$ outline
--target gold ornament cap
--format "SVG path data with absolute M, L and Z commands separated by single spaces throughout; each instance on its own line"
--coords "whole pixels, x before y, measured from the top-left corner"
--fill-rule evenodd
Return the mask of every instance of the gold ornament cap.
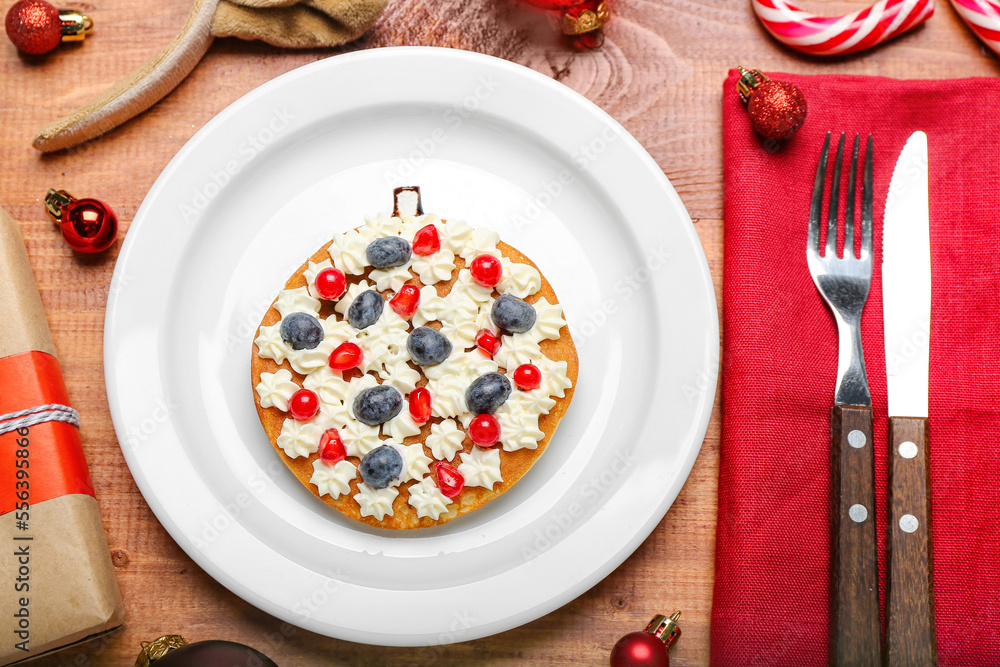
M 93 20 L 88 16 L 75 9 L 60 9 L 59 12 L 61 39 L 62 42 L 82 41 L 92 32 L 94 25 Z
M 747 70 L 741 66 L 736 66 L 740 76 L 737 82 L 737 88 L 742 100 L 744 104 L 747 104 L 751 96 L 756 88 L 770 79 L 762 72 L 758 70 Z
M 681 635 L 681 629 L 676 620 L 681 616 L 681 611 L 677 611 L 669 617 L 659 614 L 654 617 L 646 627 L 645 632 L 654 635 L 663 642 L 667 649 L 671 648 Z
M 142 649 L 135 662 L 135 667 L 150 667 L 151 663 L 165 656 L 170 651 L 182 647 L 188 643 L 181 635 L 166 635 L 150 642 L 145 642 L 141 645 Z
M 563 13 L 562 18 L 562 22 L 563 32 L 568 35 L 580 35 L 600 29 L 607 23 L 611 16 L 610 9 L 605 1 L 601 1 L 594 10 L 586 9 L 575 16 L 569 13 Z

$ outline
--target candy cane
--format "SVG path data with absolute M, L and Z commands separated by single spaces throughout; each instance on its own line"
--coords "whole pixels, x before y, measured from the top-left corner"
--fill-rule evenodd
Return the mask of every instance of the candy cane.
M 754 10 L 766 30 L 779 41 L 802 52 L 818 55 L 831 55 L 855 52 L 871 47 L 904 32 L 928 19 L 934 12 L 934 0 L 882 0 L 864 9 L 839 17 L 822 17 L 803 11 L 785 0 L 751 0 Z M 961 0 L 963 4 L 978 4 L 978 0 Z
M 1000 4 L 992 0 L 951 0 L 953 7 L 974 33 L 993 51 L 1000 54 Z

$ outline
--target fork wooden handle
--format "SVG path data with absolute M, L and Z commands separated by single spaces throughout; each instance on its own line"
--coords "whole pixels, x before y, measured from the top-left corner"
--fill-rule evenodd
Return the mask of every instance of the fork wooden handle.
M 937 665 L 932 568 L 928 454 L 929 433 L 927 420 L 921 418 L 891 417 L 889 421 L 889 440 L 890 444 L 887 605 L 887 667 L 927 667 Z
M 874 458 L 872 438 L 872 411 L 870 407 L 835 405 L 831 413 L 832 469 L 831 490 L 832 550 L 830 653 L 831 663 L 837 667 L 878 667 L 880 660 L 880 627 L 876 538 L 874 476 Z

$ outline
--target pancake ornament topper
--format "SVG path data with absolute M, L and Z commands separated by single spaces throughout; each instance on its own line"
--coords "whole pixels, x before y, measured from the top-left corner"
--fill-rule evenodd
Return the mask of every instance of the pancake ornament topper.
M 251 380 L 258 416 L 277 455 L 313 494 L 351 519 L 386 529 L 414 529 L 441 524 L 483 506 L 513 486 L 544 452 L 571 401 L 578 370 L 578 356 L 556 295 L 542 273 L 523 253 L 501 241 L 495 231 L 423 213 L 418 187 L 396 188 L 393 214 L 372 217 L 318 249 L 285 283 L 259 325 L 251 351 Z

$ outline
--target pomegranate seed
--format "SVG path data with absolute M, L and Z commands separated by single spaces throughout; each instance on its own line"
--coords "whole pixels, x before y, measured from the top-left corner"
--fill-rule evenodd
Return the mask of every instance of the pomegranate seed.
M 408 320 L 413 316 L 419 304 L 419 289 L 412 285 L 403 285 L 395 296 L 389 302 L 390 307 L 402 318 Z
M 500 426 L 497 420 L 493 415 L 485 414 L 481 414 L 474 417 L 468 428 L 468 433 L 473 443 L 481 447 L 490 447 L 494 445 L 499 441 L 500 433 Z
M 539 387 L 541 380 L 541 374 L 539 369 L 531 363 L 519 366 L 514 372 L 513 377 L 515 383 L 522 391 L 529 391 Z
M 360 365 L 363 356 L 362 351 L 358 345 L 346 341 L 334 349 L 329 358 L 329 366 L 333 369 L 339 371 L 345 371 L 356 367 Z
M 315 286 L 317 291 L 322 298 L 329 300 L 337 299 L 345 293 L 346 289 L 346 278 L 343 272 L 335 268 L 326 268 L 319 272 L 315 277 Z
M 289 412 L 294 419 L 301 421 L 307 421 L 316 415 L 319 410 L 319 399 L 316 393 L 307 389 L 300 389 L 292 395 L 288 402 L 289 408 Z
M 322 460 L 328 463 L 336 463 L 346 458 L 346 450 L 338 431 L 335 427 L 325 431 L 321 437 L 319 447 L 319 455 Z
M 464 487 L 464 476 L 453 466 L 444 462 L 437 462 L 434 466 L 439 488 L 442 494 L 449 498 L 454 498 L 461 492 Z
M 412 249 L 413 253 L 417 255 L 426 256 L 433 254 L 439 251 L 441 247 L 440 237 L 436 228 L 432 223 L 417 231 L 413 238 Z
M 501 343 L 497 336 L 487 329 L 482 329 L 477 334 L 475 340 L 477 347 L 485 354 L 492 359 L 501 346 Z
M 431 398 L 430 393 L 424 386 L 413 390 L 409 395 L 409 409 L 411 416 L 416 423 L 422 424 L 428 421 L 431 415 Z
M 493 255 L 483 254 L 478 256 L 472 261 L 470 270 L 473 280 L 478 284 L 485 287 L 492 287 L 499 283 L 502 277 L 502 265 L 499 259 Z

